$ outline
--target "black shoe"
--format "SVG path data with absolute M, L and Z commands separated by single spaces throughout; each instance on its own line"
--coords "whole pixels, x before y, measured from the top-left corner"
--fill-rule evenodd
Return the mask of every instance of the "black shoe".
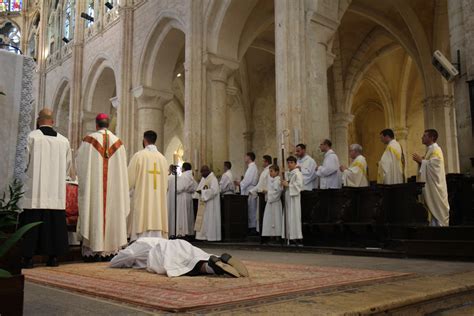
M 30 257 L 25 257 L 23 258 L 22 267 L 24 269 L 30 269 L 34 268 L 33 259 Z
M 228 275 L 234 277 L 240 277 L 240 274 L 235 268 L 228 264 L 224 262 L 218 257 L 214 256 L 210 256 L 209 261 L 208 259 L 208 264 L 214 271 L 217 275 Z
M 99 261 L 104 262 L 110 262 L 115 255 L 107 255 L 109 256 L 104 256 L 100 257 L 101 260 Z
M 59 266 L 58 261 L 56 256 L 50 256 L 48 260 L 46 265 L 50 267 L 55 267 Z

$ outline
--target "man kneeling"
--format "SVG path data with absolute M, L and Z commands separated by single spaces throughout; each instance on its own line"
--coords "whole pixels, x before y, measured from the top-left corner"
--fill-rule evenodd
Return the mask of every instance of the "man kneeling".
M 185 275 L 191 276 L 207 274 L 228 275 L 234 277 L 245 277 L 249 276 L 247 269 L 242 262 L 228 254 L 223 254 L 219 257 L 208 254 L 202 250 L 181 239 L 170 240 L 156 237 L 144 237 L 139 239 L 125 249 L 121 250 L 110 262 L 111 268 L 145 268 L 150 272 L 160 274 L 165 274 L 169 277 L 173 277 Z

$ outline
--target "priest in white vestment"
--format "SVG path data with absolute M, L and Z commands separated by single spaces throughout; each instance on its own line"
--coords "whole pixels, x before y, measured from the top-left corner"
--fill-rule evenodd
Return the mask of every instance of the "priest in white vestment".
M 133 192 L 133 204 L 129 217 L 129 236 L 132 241 L 140 237 L 168 237 L 167 187 L 168 184 L 166 171 L 168 166 L 166 159 L 158 150 L 155 146 L 157 135 L 154 131 L 145 131 L 143 142 L 144 149 L 136 153 L 132 158 L 129 164 L 128 169 L 129 187 Z
M 265 207 L 262 229 L 262 236 L 270 236 L 274 237 L 282 235 L 282 221 L 283 215 L 282 209 L 281 196 L 283 189 L 281 184 L 281 180 L 279 174 L 279 167 L 276 165 L 271 165 L 269 168 L 269 177 L 267 183 L 267 201 Z
M 377 183 L 387 185 L 404 183 L 404 167 L 405 161 L 403 153 L 401 146 L 395 139 L 395 135 L 391 129 L 385 129 L 380 133 L 381 141 L 387 146 L 378 164 Z
M 84 138 L 77 155 L 79 188 L 79 215 L 77 227 L 78 234 L 83 244 L 82 253 L 86 261 L 100 260 L 116 254 L 121 248 L 127 244 L 127 229 L 126 220 L 130 210 L 129 184 L 128 177 L 126 151 L 120 139 L 107 129 L 109 125 L 109 117 L 105 114 L 99 114 L 96 118 L 96 125 L 97 131 Z
M 256 229 L 257 225 L 257 196 L 249 193 L 258 183 L 258 169 L 255 163 L 255 154 L 252 152 L 248 152 L 245 156 L 245 162 L 248 166 L 242 181 L 236 181 L 235 184 L 240 186 L 241 195 L 245 195 L 248 196 L 248 225 L 249 231 L 251 235 L 256 235 L 258 234 Z
M 444 158 L 443 153 L 440 147 L 436 142 L 438 137 L 437 131 L 433 129 L 429 129 L 424 132 L 422 139 L 422 143 L 428 147 L 424 158 L 417 154 L 413 154 L 413 159 L 419 164 L 420 170 L 420 174 L 419 181 L 426 183 L 422 191 L 423 200 L 429 211 L 429 222 L 431 226 L 449 226 L 449 212 L 450 208 L 449 204 L 444 163 Z
M 266 192 L 267 190 L 267 186 L 269 175 L 269 168 L 272 164 L 272 157 L 268 155 L 263 155 L 263 170 L 260 174 L 259 179 L 257 184 L 254 188 L 250 190 L 249 194 L 253 195 L 257 197 L 256 216 L 257 225 L 256 226 L 257 231 L 260 232 L 260 207 L 261 209 L 260 202 L 260 198 L 258 197 L 258 193 L 265 193 L 265 202 L 267 198 Z
M 170 165 L 168 171 L 168 183 L 167 200 L 168 222 L 168 226 L 169 236 L 175 236 L 176 234 L 176 219 L 175 196 L 175 181 L 176 177 L 173 173 L 173 165 Z
M 197 187 L 197 183 L 193 176 L 192 167 L 190 163 L 186 162 L 182 165 L 183 173 L 178 177 L 177 190 L 177 235 L 180 236 L 190 235 L 194 235 L 194 218 L 193 195 L 195 192 Z
M 313 158 L 306 154 L 306 144 L 298 144 L 295 149 L 295 154 L 297 158 L 297 164 L 303 176 L 303 180 L 304 186 L 303 190 L 310 191 L 317 188 L 317 181 L 316 172 L 317 164 Z
M 326 139 L 321 142 L 320 146 L 320 150 L 324 153 L 324 159 L 322 165 L 317 167 L 316 174 L 319 180 L 320 189 L 338 189 L 342 187 L 342 179 L 340 171 L 340 165 L 339 160 L 335 152 L 331 149 L 332 145 L 332 141 Z
M 39 112 L 37 120 L 38 129 L 29 133 L 26 146 L 28 161 L 26 172 L 26 180 L 23 188 L 25 193 L 22 202 L 23 211 L 19 216 L 20 226 L 36 222 L 42 222 L 42 224 L 33 228 L 26 233 L 21 244 L 23 260 L 23 268 L 33 268 L 33 255 L 48 255 L 47 266 L 58 266 L 57 257 L 65 254 L 68 250 L 68 237 L 66 221 L 66 180 L 71 171 L 72 163 L 72 155 L 68 139 L 53 129 L 54 122 L 52 110 L 45 108 Z
M 222 175 L 219 183 L 221 195 L 234 194 L 235 192 L 234 180 L 233 175 L 231 170 L 232 166 L 231 162 L 229 161 L 225 161 L 224 164 L 224 172 Z
M 228 275 L 234 277 L 249 277 L 248 271 L 243 263 L 236 258 L 226 253 L 218 257 L 211 255 L 181 239 L 170 240 L 159 238 L 144 237 L 139 239 L 125 249 L 120 251 L 110 262 L 110 267 L 115 268 L 127 268 L 146 269 L 150 272 L 174 277 L 185 275 L 190 276 L 212 274 Z
M 196 239 L 200 240 L 217 241 L 221 241 L 221 217 L 220 196 L 218 180 L 217 179 L 213 172 L 211 172 L 208 166 L 205 165 L 201 167 L 201 172 L 202 178 L 195 192 L 199 194 L 199 201 L 198 212 L 195 225 L 196 235 Z
M 285 201 L 284 222 L 282 230 L 282 238 L 288 239 L 295 242 L 297 245 L 301 245 L 300 241 L 303 237 L 302 233 L 301 212 L 301 192 L 304 187 L 303 180 L 303 176 L 297 165 L 297 159 L 293 156 L 287 157 L 287 163 L 289 171 L 287 173 L 286 180 L 282 180 L 282 186 L 286 188 L 285 193 Z M 285 223 L 285 215 L 287 219 Z
M 347 167 L 341 165 L 340 170 L 342 173 L 342 181 L 344 186 L 351 187 L 365 187 L 369 185 L 368 179 L 367 168 L 367 163 L 365 158 L 362 154 L 362 147 L 358 144 L 352 144 L 349 149 L 349 154 L 352 161 L 351 166 Z

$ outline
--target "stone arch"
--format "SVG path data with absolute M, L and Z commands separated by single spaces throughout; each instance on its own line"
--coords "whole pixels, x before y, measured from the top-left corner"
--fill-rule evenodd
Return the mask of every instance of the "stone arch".
M 57 129 L 59 133 L 66 137 L 70 138 L 70 130 L 69 126 L 70 120 L 70 84 L 68 78 L 63 78 L 60 82 L 56 91 L 54 95 L 52 107 L 55 114 L 55 124 Z

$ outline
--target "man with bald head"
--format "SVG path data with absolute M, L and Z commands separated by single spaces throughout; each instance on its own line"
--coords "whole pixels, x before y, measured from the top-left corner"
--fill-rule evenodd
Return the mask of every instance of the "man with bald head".
M 199 196 L 199 201 L 198 212 L 195 223 L 196 239 L 200 240 L 217 241 L 221 240 L 221 219 L 220 196 L 220 190 L 217 178 L 207 165 L 203 165 L 201 168 L 201 172 L 202 178 L 197 188 L 196 192 Z
M 23 264 L 24 268 L 33 268 L 32 256 L 37 255 L 45 255 L 49 256 L 47 266 L 58 266 L 57 257 L 66 253 L 68 249 L 68 238 L 66 222 L 66 179 L 70 171 L 72 163 L 72 156 L 69 141 L 53 129 L 54 122 L 52 109 L 44 108 L 38 113 L 37 124 L 38 128 L 29 134 L 27 143 L 28 163 L 26 173 L 27 177 L 24 188 L 25 192 L 23 206 L 24 212 L 20 214 L 20 225 L 41 221 L 42 224 L 32 229 L 25 235 L 22 245 Z

